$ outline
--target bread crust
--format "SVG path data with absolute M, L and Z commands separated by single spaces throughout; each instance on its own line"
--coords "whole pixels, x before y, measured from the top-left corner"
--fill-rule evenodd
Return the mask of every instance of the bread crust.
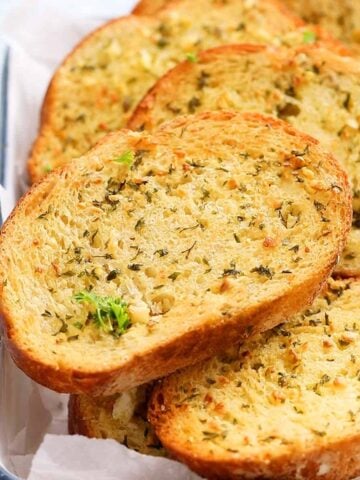
M 0 288 L 1 304 L 6 343 L 15 362 L 24 372 L 37 382 L 58 392 L 85 393 L 92 395 L 108 394 L 127 390 L 133 387 L 167 375 L 180 368 L 200 361 L 213 355 L 217 352 L 248 337 L 250 324 L 252 334 L 269 329 L 311 303 L 330 274 L 342 249 L 351 224 L 351 200 L 347 178 L 334 159 L 329 154 L 324 154 L 332 171 L 337 173 L 338 179 L 342 186 L 342 196 L 343 207 L 341 211 L 342 227 L 341 231 L 337 231 L 337 240 L 326 263 L 309 277 L 295 281 L 283 294 L 269 300 L 230 314 L 225 312 L 221 322 L 212 320 L 217 319 L 216 313 L 208 311 L 199 326 L 188 329 L 186 333 L 166 339 L 161 343 L 139 354 L 133 355 L 117 365 L 110 367 L 99 366 L 98 371 L 89 370 L 86 361 L 81 368 L 76 368 L 60 359 L 56 362 L 39 360 L 37 353 L 26 347 L 18 338 L 17 327 L 14 323 L 11 309 L 4 294 L 4 282 Z M 4 256 L 4 243 L 11 240 L 17 217 L 32 210 L 32 206 L 38 202 L 41 195 L 45 195 L 60 178 L 72 175 L 72 170 L 77 168 L 78 163 L 74 162 L 47 176 L 41 183 L 34 187 L 25 195 L 3 227 L 0 239 L 0 250 Z M 232 112 L 211 112 L 194 116 L 199 122 L 210 120 L 233 122 L 236 117 L 262 124 L 269 128 L 279 129 L 291 136 L 296 135 L 309 145 L 318 145 L 317 141 L 306 135 L 298 132 L 285 122 L 258 114 L 239 114 Z M 159 134 L 179 128 L 193 125 L 193 117 L 184 117 L 176 119 L 160 129 Z M 94 151 L 116 138 L 115 134 L 102 141 Z M 196 309 L 190 306 L 185 309 L 188 317 L 192 317 L 192 308 Z M 223 339 L 219 346 L 219 338 Z
M 164 8 L 170 3 L 171 3 L 171 0 L 140 0 L 135 6 L 132 12 L 133 14 L 140 15 L 155 15 Z
M 289 450 L 287 454 L 273 458 L 257 458 L 237 460 L 202 458 L 197 454 L 177 443 L 172 431 L 164 431 L 159 424 L 156 430 L 168 452 L 176 459 L 188 465 L 190 469 L 210 480 L 231 480 L 246 479 L 261 480 L 265 479 L 288 480 L 298 479 L 305 480 L 351 480 L 360 474 L 358 459 L 360 454 L 360 434 L 332 444 L 322 446 L 306 451 L 300 451 L 296 448 Z M 155 407 L 151 412 L 150 420 L 153 425 L 157 425 L 157 417 L 161 414 L 160 407 Z M 327 472 L 329 463 L 332 469 Z M 322 473 L 322 464 L 324 469 L 326 473 Z
M 187 432 L 185 439 L 183 435 L 185 429 L 180 422 L 178 415 L 188 411 L 191 406 L 191 402 L 186 400 L 181 404 L 178 394 L 187 376 L 196 378 L 196 366 L 190 372 L 184 371 L 159 381 L 153 391 L 149 404 L 148 418 L 167 451 L 176 459 L 183 462 L 200 475 L 212 480 L 224 480 L 249 479 L 260 480 L 264 479 L 289 480 L 297 479 L 304 480 L 351 480 L 360 474 L 359 458 L 360 454 L 360 437 L 354 425 L 354 435 L 344 436 L 339 430 L 339 439 L 329 439 L 316 437 L 305 446 L 294 443 L 284 443 L 281 452 L 277 453 L 276 448 L 270 453 L 261 451 L 261 447 L 254 447 L 248 454 L 235 453 L 225 449 L 213 451 L 209 455 L 209 443 L 205 441 L 196 443 L 196 433 Z M 268 392 L 267 385 L 263 384 L 264 409 L 267 405 L 265 398 Z M 356 277 L 351 283 L 360 285 L 360 277 Z M 245 389 L 251 390 L 253 384 L 249 382 Z M 227 396 L 225 381 L 222 392 Z M 193 407 L 200 410 L 198 415 L 202 414 L 200 407 Z M 187 438 L 192 438 L 192 443 L 187 442 Z M 208 372 L 209 377 L 215 373 Z M 179 431 L 175 430 L 178 423 Z

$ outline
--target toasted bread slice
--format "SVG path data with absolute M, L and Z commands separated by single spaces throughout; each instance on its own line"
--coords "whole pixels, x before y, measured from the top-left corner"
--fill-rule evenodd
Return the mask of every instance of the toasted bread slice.
M 199 54 L 197 62 L 183 62 L 160 79 L 139 104 L 128 124 L 129 128 L 153 131 L 163 122 L 190 111 L 206 111 L 232 108 L 241 111 L 255 111 L 272 114 L 286 120 L 296 127 L 313 135 L 341 161 L 349 175 L 353 187 L 354 203 L 354 230 L 351 237 L 349 249 L 338 267 L 338 273 L 349 276 L 356 274 L 360 275 L 360 260 L 358 255 L 352 255 L 359 236 L 356 230 L 360 213 L 360 139 L 359 130 L 360 106 L 360 63 L 353 59 L 342 57 L 323 48 L 310 45 L 305 47 L 289 49 L 258 46 L 235 45 L 219 47 Z
M 234 347 L 225 354 L 172 375 L 155 388 L 150 405 L 149 418 L 165 448 L 174 456 L 208 479 L 235 479 L 239 478 L 289 480 L 297 479 L 348 480 L 360 474 L 359 456 L 360 452 L 359 408 L 360 390 L 359 373 L 360 361 L 360 280 L 330 281 L 328 289 L 314 302 L 313 306 L 287 323 L 243 343 L 240 348 Z
M 51 83 L 43 106 L 41 130 L 33 148 L 29 163 L 29 170 L 32 181 L 36 181 L 52 169 L 84 153 L 109 131 L 113 131 L 124 126 L 137 103 L 158 78 L 177 63 L 189 56 L 194 59 L 197 51 L 221 44 L 245 42 L 278 44 L 301 43 L 307 40 L 308 32 L 301 29 L 303 22 L 272 0 L 257 0 L 254 5 L 246 0 L 231 0 L 215 3 L 211 0 L 179 0 L 172 3 L 155 17 L 128 16 L 114 21 L 97 30 L 80 43 L 57 71 Z M 333 48 L 338 48 L 327 36 L 324 40 Z
M 91 397 L 84 395 L 71 395 L 69 401 L 68 417 L 69 433 L 83 435 L 92 438 L 109 438 L 114 439 L 132 449 L 141 453 L 159 456 L 164 456 L 165 452 L 146 418 L 147 403 L 149 394 L 151 390 L 151 385 L 145 385 L 126 392 L 108 397 Z
M 47 177 L 24 197 L 3 229 L 0 243 L 1 305 L 9 347 L 15 361 L 29 376 L 52 389 L 74 393 L 109 394 L 127 390 L 207 357 L 253 333 L 268 329 L 309 304 L 331 271 L 343 247 L 351 222 L 351 195 L 346 176 L 334 158 L 320 147 L 317 141 L 297 131 L 284 122 L 257 114 L 243 114 L 232 112 L 212 112 L 177 119 L 165 125 L 155 134 L 126 131 L 111 135 L 86 155 Z

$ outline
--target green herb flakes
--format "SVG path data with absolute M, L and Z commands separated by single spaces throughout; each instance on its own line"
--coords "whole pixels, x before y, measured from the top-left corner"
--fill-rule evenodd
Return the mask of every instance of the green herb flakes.
M 304 31 L 303 36 L 303 43 L 307 44 L 311 44 L 316 42 L 317 38 L 315 32 L 311 31 Z
M 180 274 L 180 272 L 173 272 L 172 274 L 167 277 L 173 281 L 175 281 Z
M 94 311 L 89 317 L 95 324 L 98 328 L 117 337 L 125 333 L 131 324 L 126 302 L 121 298 L 104 296 L 104 297 L 99 296 L 92 292 L 87 291 L 83 291 L 74 295 L 74 300 L 80 303 L 87 303 L 93 307 Z
M 132 153 L 130 150 L 125 152 L 118 157 L 113 160 L 113 161 L 117 163 L 126 165 L 130 167 L 133 164 L 135 156 L 133 151 Z
M 272 279 L 274 274 L 272 270 L 269 267 L 261 265 L 257 267 L 256 267 L 251 270 L 251 273 L 257 273 L 262 276 L 264 276 L 270 279 Z
M 192 52 L 188 52 L 187 54 L 186 52 L 186 60 L 188 60 L 190 62 L 194 63 L 198 62 L 198 58 L 196 54 L 197 53 Z

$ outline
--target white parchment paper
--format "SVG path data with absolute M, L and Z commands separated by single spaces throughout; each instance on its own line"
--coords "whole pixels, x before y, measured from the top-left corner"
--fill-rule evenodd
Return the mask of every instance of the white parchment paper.
M 67 396 L 58 394 L 37 385 L 17 369 L 2 346 L 0 344 L 0 463 L 21 478 L 35 480 L 193 480 L 198 478 L 185 467 L 174 461 L 137 454 L 111 440 L 92 440 L 77 436 L 73 437 L 67 435 Z M 49 81 L 54 70 L 69 50 L 87 33 L 109 19 L 129 12 L 136 0 L 24 0 L 6 19 L 2 28 L 10 48 L 8 107 L 7 163 L 5 181 L 6 192 L 0 188 L 0 197 L 3 217 L 7 216 L 17 199 L 27 189 L 26 163 L 27 156 L 37 132 L 41 105 Z
M 123 446 L 112 440 L 105 440 L 89 439 L 78 436 L 68 436 L 59 441 L 59 437 L 54 435 L 46 435 L 43 445 L 35 457 L 29 480 L 69 480 L 90 479 L 113 480 L 194 480 L 198 478 L 182 464 L 166 459 L 142 455 Z M 67 458 L 64 465 L 63 458 Z

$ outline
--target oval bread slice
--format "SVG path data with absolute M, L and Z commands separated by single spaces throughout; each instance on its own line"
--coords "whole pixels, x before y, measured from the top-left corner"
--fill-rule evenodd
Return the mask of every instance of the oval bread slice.
M 168 377 L 154 390 L 149 411 L 150 420 L 165 448 L 176 458 L 184 462 L 201 475 L 209 479 L 265 479 L 348 480 L 360 475 L 359 409 L 360 405 L 359 359 L 360 355 L 360 280 L 329 281 L 328 287 L 310 308 L 287 323 L 251 339 L 222 355 Z
M 167 124 L 156 134 L 126 131 L 109 136 L 88 154 L 48 177 L 26 195 L 4 227 L 0 244 L 1 304 L 9 346 L 16 363 L 36 381 L 56 390 L 75 393 L 106 394 L 127 390 L 207 357 L 253 333 L 271 328 L 310 303 L 330 273 L 343 246 L 351 223 L 351 198 L 346 176 L 336 161 L 319 146 L 317 141 L 295 130 L 285 122 L 255 114 L 241 114 L 233 112 L 213 112 L 181 118 Z
M 29 170 L 32 181 L 36 181 L 51 170 L 84 153 L 108 132 L 124 127 L 133 109 L 153 83 L 170 68 L 187 57 L 194 60 L 198 51 L 221 44 L 247 42 L 269 44 L 296 44 L 306 42 L 308 33 L 302 21 L 272 0 L 258 0 L 254 3 L 246 0 L 230 0 L 226 2 L 214 2 L 210 0 L 179 0 L 154 17 L 127 16 L 108 23 L 83 40 L 66 59 L 57 71 L 49 87 L 43 107 L 41 130 L 33 148 L 29 163 Z M 333 48 L 340 48 L 322 33 L 318 39 L 324 39 Z
M 353 187 L 354 205 L 354 229 L 358 230 L 358 218 L 360 214 L 360 136 L 359 132 L 360 106 L 360 63 L 354 59 L 342 57 L 325 49 L 311 45 L 299 48 L 285 49 L 270 47 L 239 45 L 219 47 L 199 54 L 197 62 L 183 62 L 160 79 L 139 104 L 128 124 L 131 129 L 154 130 L 163 122 L 185 113 L 211 110 L 234 109 L 241 111 L 255 111 L 271 114 L 286 120 L 296 127 L 314 136 L 342 162 L 349 175 Z M 347 275 L 360 274 L 360 255 L 353 255 L 358 233 L 353 231 L 351 237 L 351 251 L 347 252 L 337 268 L 338 274 Z
M 157 456 L 164 456 L 165 452 L 146 418 L 147 403 L 151 385 L 134 388 L 127 392 L 107 397 L 91 397 L 84 395 L 71 395 L 69 400 L 68 417 L 69 433 L 82 435 L 92 438 L 105 438 L 113 439 L 126 446 L 141 453 Z
M 155 15 L 160 11 L 167 7 L 171 1 L 172 0 L 140 0 L 136 5 L 133 10 L 132 12 L 133 14 L 142 15 Z

